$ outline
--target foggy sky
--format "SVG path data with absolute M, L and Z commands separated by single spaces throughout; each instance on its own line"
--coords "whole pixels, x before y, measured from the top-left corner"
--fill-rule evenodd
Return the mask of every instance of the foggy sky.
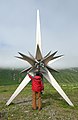
M 30 51 L 34 56 L 35 48 L 36 28 L 36 14 L 38 8 L 40 11 L 41 32 L 42 38 L 42 44 L 43 56 L 51 50 L 52 50 L 52 52 L 55 52 L 57 49 L 58 51 L 57 55 L 63 54 L 64 56 L 63 58 L 52 64 L 53 68 L 59 68 L 74 67 L 78 67 L 78 1 L 76 0 L 0 0 L 0 67 L 13 67 L 11 68 L 19 67 L 24 67 L 28 66 L 27 62 L 20 60 L 14 57 L 14 56 L 18 56 L 18 52 L 24 53 L 24 54 L 28 55 L 28 51 Z

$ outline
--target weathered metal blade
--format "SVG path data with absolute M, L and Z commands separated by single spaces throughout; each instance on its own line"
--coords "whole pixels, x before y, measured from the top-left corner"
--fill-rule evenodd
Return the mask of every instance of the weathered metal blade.
M 37 10 L 37 20 L 36 33 L 36 48 L 35 48 L 37 51 L 37 46 L 38 44 L 41 52 L 42 54 L 41 41 L 41 37 L 40 24 L 40 19 L 39 14 L 39 10 Z
M 58 55 L 60 56 L 56 56 L 51 59 L 51 60 L 64 56 L 62 55 Z
M 68 97 L 64 92 L 60 86 L 59 85 L 51 74 L 48 69 L 46 69 L 47 73 L 47 74 L 42 73 L 44 76 L 51 84 L 58 92 L 66 101 L 70 106 L 75 106 L 73 104 Z
M 42 60 L 42 62 L 44 62 L 46 66 L 47 64 L 51 59 L 52 61 L 53 56 L 57 53 L 57 51 L 55 52 L 50 55 L 50 51 L 46 56 L 46 58 L 45 56 Z
M 52 60 L 60 57 L 64 55 L 56 56 L 57 57 L 53 57 L 54 55 L 54 53 L 48 56 L 48 57 L 43 59 L 42 61 L 42 63 L 43 61 L 46 66 L 50 60 L 51 61 Z
M 50 64 L 51 64 L 56 61 L 62 58 L 63 57 L 65 56 L 62 56 L 55 59 L 52 59 L 52 60 L 47 63 Z
M 58 72 L 59 73 L 57 70 L 53 69 L 49 66 L 47 64 L 46 68 L 52 73 L 53 72 Z
M 15 57 L 20 59 L 24 60 L 26 60 L 22 57 L 15 56 Z
M 52 55 L 54 56 L 58 51 L 55 51 Z
M 49 53 L 48 52 L 46 56 L 44 56 L 44 58 L 48 57 L 51 53 L 51 50 Z
M 28 59 L 16 56 L 15 57 L 26 61 L 32 65 L 33 67 L 34 63 L 34 62 L 28 58 Z
M 23 53 L 17 52 L 24 58 L 28 57 L 27 55 L 21 54 Z M 33 54 L 32 56 L 30 52 L 28 52 L 31 57 L 31 58 L 29 56 L 30 60 L 32 58 L 33 58 L 34 61 L 35 59 L 33 56 Z
M 55 51 L 55 52 L 51 54 L 51 50 L 44 58 L 48 58 L 46 57 L 50 56 L 50 53 L 53 57 L 58 51 Z
M 35 59 L 32 54 L 28 51 L 29 54 L 31 58 L 35 61 Z
M 36 65 L 35 65 L 27 72 L 33 72 L 34 73 L 37 69 Z
M 37 46 L 36 57 L 34 57 L 38 60 L 41 60 L 42 59 L 42 55 L 38 44 Z
M 19 54 L 23 57 L 20 57 L 16 56 L 16 57 L 26 61 L 32 65 L 32 66 L 36 63 L 34 62 L 36 61 L 31 58 L 19 52 Z
M 42 73 L 46 74 L 47 73 L 45 69 L 45 67 L 41 67 L 40 69 L 40 73 Z
M 27 74 L 26 76 L 18 87 L 10 98 L 6 104 L 8 106 L 15 98 L 23 89 L 30 81 L 31 80 Z
M 27 68 L 21 71 L 20 73 L 28 72 L 32 67 L 28 67 L 30 68 Z

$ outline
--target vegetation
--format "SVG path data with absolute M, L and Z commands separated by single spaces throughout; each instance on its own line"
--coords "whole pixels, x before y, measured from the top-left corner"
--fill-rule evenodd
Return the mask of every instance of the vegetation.
M 26 74 L 20 75 L 19 72 L 20 74 L 20 70 L 12 70 L 6 69 L 8 70 L 2 69 L 0 71 L 0 120 L 78 120 L 78 78 L 78 68 L 74 68 L 72 69 L 68 69 L 62 70 L 61 69 L 59 73 L 53 73 L 53 75 L 59 83 L 60 84 L 62 88 L 69 97 L 73 103 L 74 105 L 74 107 L 70 107 L 65 101 L 57 92 L 45 79 L 44 81 L 45 89 L 43 94 L 42 95 L 42 106 L 43 106 L 41 111 L 35 110 L 34 112 L 32 109 L 32 105 L 31 107 L 32 101 L 32 97 L 31 84 L 28 84 L 28 86 L 24 88 L 24 90 L 14 99 L 12 104 L 8 106 L 6 106 L 6 103 L 7 101 L 10 97 L 17 87 L 20 81 L 18 80 L 22 80 L 25 75 Z
M 23 74 L 24 75 L 20 74 L 21 69 L 0 69 L 0 86 L 5 85 L 12 85 L 19 84 L 19 82 L 23 79 L 25 75 Z
M 12 85 L 19 84 L 19 81 L 20 83 L 25 76 L 25 72 L 24 74 L 20 74 L 21 69 L 0 69 L 0 86 L 3 85 Z M 58 73 L 54 73 L 56 72 L 52 73 L 55 78 L 56 79 L 58 83 L 63 84 L 73 84 L 71 83 L 75 84 L 78 83 L 78 68 L 73 68 L 69 69 L 57 70 L 60 72 Z M 44 82 L 48 82 L 45 80 L 44 78 Z

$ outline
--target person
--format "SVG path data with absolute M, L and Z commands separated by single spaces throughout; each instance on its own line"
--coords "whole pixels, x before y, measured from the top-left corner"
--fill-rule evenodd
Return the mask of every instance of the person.
M 41 73 L 37 72 L 35 76 L 31 76 L 28 72 L 29 77 L 32 81 L 32 109 L 35 110 L 37 109 L 36 99 L 38 98 L 38 109 L 41 110 L 42 108 L 41 96 L 41 92 L 44 90 L 44 86 L 42 80 L 43 77 Z

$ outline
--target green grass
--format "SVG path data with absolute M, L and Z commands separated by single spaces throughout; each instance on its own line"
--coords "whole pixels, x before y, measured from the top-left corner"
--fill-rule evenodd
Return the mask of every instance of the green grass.
M 44 88 L 44 93 L 42 96 L 42 110 L 40 111 L 37 110 L 33 111 L 32 108 L 32 97 L 31 84 L 30 84 L 26 87 L 24 89 L 13 101 L 11 105 L 7 106 L 6 105 L 7 100 L 8 100 L 13 93 L 17 87 L 19 83 L 19 78 L 20 76 L 21 80 L 23 79 L 24 75 L 19 75 L 20 70 L 13 71 L 9 70 L 0 70 L 0 105 L 0 120 L 78 120 L 78 69 L 76 68 L 72 70 L 66 69 L 68 70 L 60 70 L 60 73 L 53 73 L 54 76 L 59 83 L 62 88 L 64 91 L 68 96 L 73 103 L 74 105 L 74 107 L 69 106 L 65 101 L 57 92 L 46 80 L 44 80 L 44 84 L 45 90 Z M 15 79 L 13 82 L 12 76 L 15 72 L 16 74 Z M 5 76 L 4 74 L 5 72 Z
M 14 70 L 10 69 L 0 69 L 0 86 L 3 85 L 12 85 L 19 84 L 19 81 L 23 79 L 25 75 L 26 74 L 20 74 L 21 69 L 12 69 Z
M 9 69 L 0 69 L 0 86 L 3 85 L 12 85 L 19 84 L 20 80 L 21 82 L 22 80 L 25 76 L 25 72 L 24 74 L 20 74 L 21 69 L 13 69 L 15 70 Z M 59 73 L 52 73 L 55 78 L 56 79 L 58 83 L 63 84 L 73 84 L 71 83 L 75 84 L 78 83 L 78 68 L 71 68 L 73 69 L 69 69 L 59 70 Z M 44 82 L 48 82 L 45 80 L 44 78 Z
M 4 86 L 0 86 L 0 112 L 2 116 L 2 120 L 44 120 L 42 119 L 47 120 L 49 119 L 50 120 L 54 119 L 52 120 L 77 120 L 78 116 L 78 85 L 76 86 L 73 85 L 69 86 L 68 85 L 64 86 L 61 85 L 61 86 L 65 92 L 69 97 L 73 103 L 74 105 L 74 107 L 70 107 L 65 101 L 57 92 L 49 83 L 45 83 L 45 87 L 44 94 L 42 96 L 42 108 L 44 108 L 40 111 L 37 110 L 33 111 L 32 108 L 31 103 L 32 105 L 32 98 L 31 85 L 29 85 L 15 98 L 10 106 L 7 106 L 5 105 L 7 100 L 8 100 L 17 87 L 17 85 Z

